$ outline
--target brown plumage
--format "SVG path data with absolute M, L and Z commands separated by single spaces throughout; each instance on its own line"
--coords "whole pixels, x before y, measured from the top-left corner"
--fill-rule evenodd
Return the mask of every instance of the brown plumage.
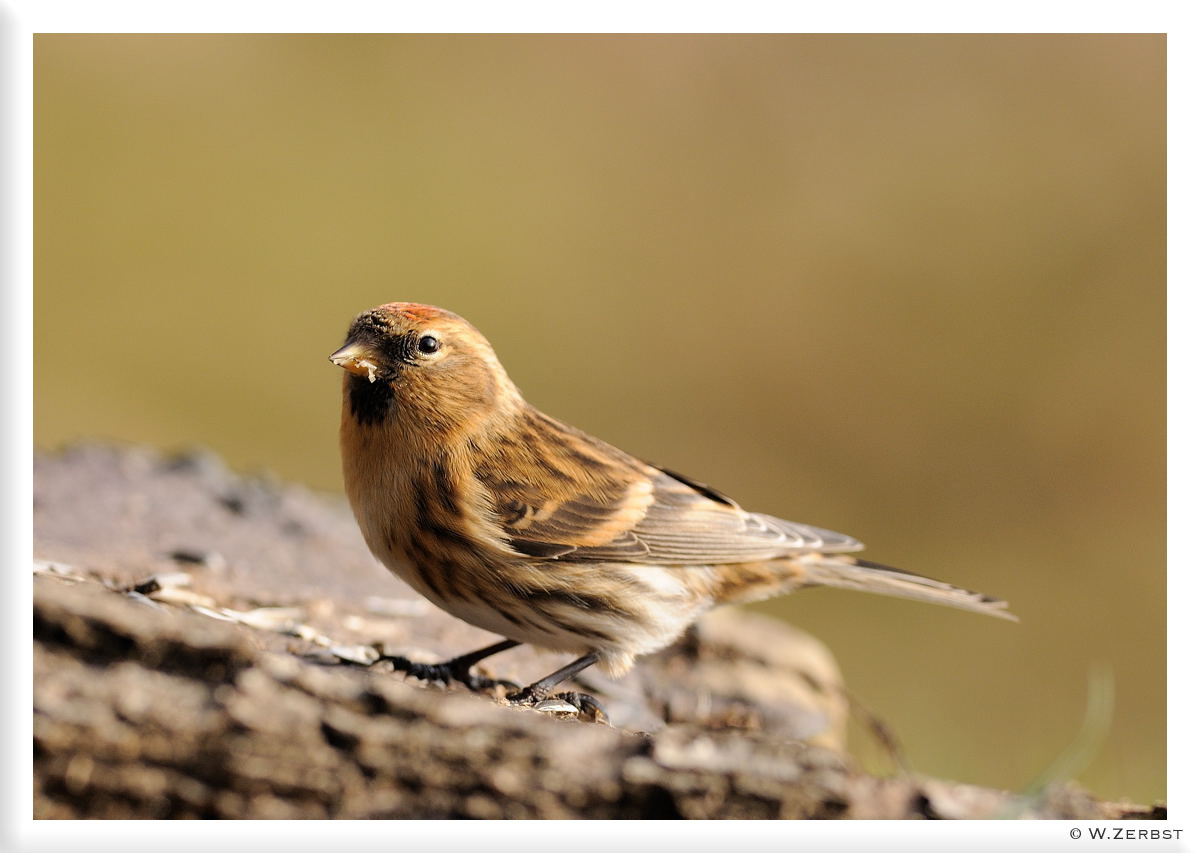
M 916 575 L 847 556 L 863 546 L 844 534 L 746 511 L 714 489 L 631 455 L 546 415 L 525 402 L 482 335 L 461 317 L 442 309 L 410 303 L 389 303 L 358 315 L 332 361 L 346 370 L 340 435 L 346 492 L 369 548 L 383 564 L 443 610 L 509 640 L 435 668 L 407 665 L 411 672 L 478 683 L 468 669 L 482 657 L 521 642 L 581 655 L 579 660 L 518 694 L 524 700 L 543 698 L 556 683 L 595 662 L 615 675 L 627 671 L 636 657 L 668 645 L 705 610 L 722 603 L 757 600 L 818 584 L 912 598 L 1009 618 L 1003 602 Z

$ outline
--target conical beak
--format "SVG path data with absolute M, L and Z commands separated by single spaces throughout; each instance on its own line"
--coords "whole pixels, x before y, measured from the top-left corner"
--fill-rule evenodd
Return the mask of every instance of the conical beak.
M 360 344 L 351 342 L 345 345 L 329 356 L 329 360 L 334 364 L 354 374 L 367 377 L 370 382 L 375 382 L 379 368 L 377 360 L 371 351 Z

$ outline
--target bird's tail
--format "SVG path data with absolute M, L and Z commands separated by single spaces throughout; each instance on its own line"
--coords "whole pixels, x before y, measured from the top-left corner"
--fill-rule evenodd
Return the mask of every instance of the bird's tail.
M 1007 610 L 1007 602 L 892 567 L 841 554 L 814 554 L 754 564 L 754 570 L 742 573 L 737 566 L 728 566 L 729 573 L 722 581 L 718 600 L 745 602 L 759 600 L 806 586 L 824 586 L 862 591 L 938 604 L 1017 621 L 1017 617 Z

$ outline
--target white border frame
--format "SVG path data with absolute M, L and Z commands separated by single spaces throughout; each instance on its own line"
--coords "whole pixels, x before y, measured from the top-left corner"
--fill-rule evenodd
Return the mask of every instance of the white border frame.
M 874 32 L 1169 32 L 1169 820 L 1134 827 L 1182 830 L 1181 840 L 1155 849 L 1200 849 L 1200 826 L 1194 818 L 1197 751 L 1194 658 L 1185 648 L 1197 648 L 1195 608 L 1200 605 L 1194 560 L 1184 553 L 1181 533 L 1195 523 L 1196 439 L 1200 437 L 1200 418 L 1196 418 L 1196 160 L 1197 42 L 1194 32 L 1175 30 L 1170 24 L 1187 22 L 1184 4 L 1012 2 L 985 9 L 980 5 L 937 2 L 824 4 L 786 9 L 774 2 L 688 4 L 609 2 L 595 9 L 545 1 L 518 5 L 473 3 L 409 5 L 343 2 L 318 7 L 316 4 L 210 0 L 203 4 L 30 0 L 0 12 L 0 45 L 3 47 L 7 123 L 3 151 L 4 244 L 0 248 L 10 283 L 4 290 L 3 368 L 16 404 L 5 419 L 5 441 L 1 470 L 9 499 L 4 541 L 11 591 L 5 598 L 10 687 L 6 692 L 6 819 L 0 828 L 0 848 L 96 847 L 97 843 L 121 843 L 123 850 L 170 844 L 184 850 L 208 850 L 216 843 L 328 849 L 358 844 L 387 849 L 426 841 L 494 844 L 504 829 L 477 823 L 408 823 L 403 829 L 372 823 L 209 822 L 183 828 L 174 822 L 33 822 L 30 789 L 31 621 L 29 563 L 31 557 L 32 352 L 32 32 L 847 32 L 867 22 Z M 690 850 L 725 850 L 763 840 L 822 849 L 1011 850 L 1016 844 L 1028 849 L 1068 849 L 1087 842 L 1089 827 L 1116 825 L 1088 822 L 595 823 L 586 826 L 520 828 L 525 844 L 569 845 L 575 852 L 610 851 L 615 843 L 632 840 L 641 848 L 668 844 Z M 1068 832 L 1081 828 L 1085 839 L 1074 842 Z

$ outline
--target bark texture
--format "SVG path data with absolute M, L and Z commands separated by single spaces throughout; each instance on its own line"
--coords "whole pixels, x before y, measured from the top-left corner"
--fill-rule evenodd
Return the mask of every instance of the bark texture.
M 433 662 L 496 640 L 432 608 L 373 562 L 344 503 L 266 479 L 236 477 L 211 455 L 195 453 L 166 458 L 142 449 L 89 446 L 34 458 L 34 816 L 40 818 L 226 817 L 231 818 L 720 818 L 963 818 L 1008 817 L 1098 818 L 1165 817 L 1165 809 L 1100 802 L 1073 785 L 1026 796 L 905 774 L 882 780 L 862 772 L 844 752 L 848 705 L 836 665 L 824 646 L 800 631 L 736 610 L 715 611 L 675 647 L 651 658 L 618 682 L 589 673 L 576 683 L 606 704 L 612 726 L 581 722 L 562 712 L 509 707 L 503 699 L 406 679 L 378 659 L 380 652 Z M 519 648 L 487 662 L 491 674 L 526 683 L 561 665 L 563 658 Z

